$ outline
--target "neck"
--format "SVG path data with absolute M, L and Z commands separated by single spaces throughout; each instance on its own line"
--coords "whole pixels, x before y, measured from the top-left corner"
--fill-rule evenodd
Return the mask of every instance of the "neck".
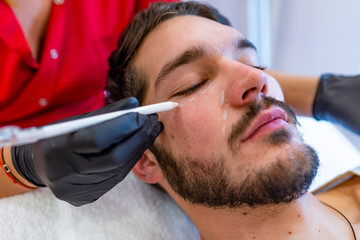
M 255 208 L 249 208 L 247 207 L 235 209 L 212 209 L 200 206 L 195 206 L 177 198 L 179 204 L 192 220 L 197 227 L 203 240 L 224 239 L 353 239 L 353 234 L 346 220 L 340 215 L 322 204 L 311 194 L 309 192 L 300 198 L 290 203 L 271 206 L 266 206 Z
M 14 13 L 21 27 L 29 47 L 33 56 L 35 60 L 39 60 L 48 21 L 51 9 L 52 1 L 50 0 L 7 0 Z

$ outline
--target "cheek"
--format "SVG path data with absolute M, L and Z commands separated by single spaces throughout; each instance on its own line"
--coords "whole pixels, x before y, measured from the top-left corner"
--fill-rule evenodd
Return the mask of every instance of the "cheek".
M 166 112 L 160 116 L 160 120 L 164 122 L 165 127 L 162 136 L 161 140 L 165 146 L 168 146 L 175 151 L 182 153 L 205 155 L 209 151 L 207 150 L 212 144 L 216 130 L 219 126 L 217 119 L 218 114 L 214 114 L 214 109 L 207 103 L 206 105 L 199 102 L 196 104 L 190 104 L 188 101 L 184 102 L 179 101 L 179 107 L 170 112 Z
M 272 77 L 268 75 L 267 76 L 268 88 L 269 90 L 267 95 L 281 101 L 284 101 L 284 96 L 281 88 L 278 82 Z

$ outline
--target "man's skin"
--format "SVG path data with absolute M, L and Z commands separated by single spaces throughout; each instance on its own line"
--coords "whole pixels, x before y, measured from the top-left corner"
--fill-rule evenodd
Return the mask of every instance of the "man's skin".
M 246 182 L 249 174 L 260 169 L 267 169 L 280 160 L 289 171 L 294 167 L 287 161 L 291 155 L 300 156 L 299 160 L 307 168 L 302 142 L 295 125 L 291 120 L 287 112 L 275 106 L 262 110 L 241 135 L 235 139 L 234 145 L 229 146 L 228 137 L 235 122 L 244 116 L 249 104 L 253 102 L 261 102 L 265 95 L 283 101 L 283 94 L 276 80 L 257 68 L 257 59 L 255 50 L 245 45 L 239 47 L 236 43 L 244 37 L 234 29 L 204 18 L 193 16 L 175 17 L 160 24 L 145 39 L 135 57 L 133 66 L 145 73 L 151 85 L 146 95 L 144 105 L 169 100 L 179 102 L 179 107 L 172 111 L 159 113 L 160 120 L 164 123 L 165 128 L 156 141 L 154 145 L 162 146 L 176 157 L 185 156 L 198 158 L 202 167 L 211 166 L 218 158 L 213 157 L 222 156 L 224 160 L 223 164 L 229 179 L 235 182 Z M 148 149 L 133 170 L 139 178 L 148 183 L 159 183 L 188 215 L 197 227 L 203 239 L 354 239 L 349 225 L 341 215 L 325 206 L 311 194 L 307 193 L 289 203 L 258 206 L 254 208 L 244 205 L 234 208 L 224 207 L 214 208 L 198 204 L 193 204 L 177 194 L 162 171 L 154 154 Z M 166 65 L 180 54 L 200 46 L 203 51 L 200 58 L 178 67 L 173 71 L 163 74 Z M 358 223 L 359 213 L 357 206 L 352 206 L 353 214 L 349 214 L 346 203 L 336 201 L 333 206 L 344 212 L 350 218 L 358 236 L 360 232 Z M 285 130 L 291 134 L 287 142 L 276 145 L 268 144 L 268 137 L 279 130 Z M 278 117 L 260 128 L 253 126 L 259 119 L 274 115 Z M 329 195 L 322 195 L 323 201 L 331 199 L 331 191 Z M 254 128 L 258 130 L 252 135 Z

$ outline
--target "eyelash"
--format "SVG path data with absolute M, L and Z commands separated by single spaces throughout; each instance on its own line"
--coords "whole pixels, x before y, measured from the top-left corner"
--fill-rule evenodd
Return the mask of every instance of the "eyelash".
M 257 65 L 259 66 L 251 66 L 262 71 L 266 70 L 267 67 L 262 65 Z
M 210 79 L 206 79 L 202 81 L 201 82 L 194 85 L 182 91 L 176 93 L 171 97 L 182 96 L 187 96 L 191 94 L 197 90 L 205 84 Z M 260 66 L 251 66 L 262 71 L 266 69 L 266 67 L 264 66 L 258 65 Z
M 201 87 L 202 86 L 209 80 L 207 79 L 206 79 L 202 81 L 201 82 L 190 87 L 184 90 L 174 94 L 173 97 L 178 96 L 187 96 L 191 94 Z

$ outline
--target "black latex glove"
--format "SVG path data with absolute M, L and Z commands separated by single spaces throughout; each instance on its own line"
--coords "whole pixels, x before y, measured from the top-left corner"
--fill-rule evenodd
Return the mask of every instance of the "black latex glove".
M 22 146 L 12 147 L 12 156 L 14 165 L 18 172 L 30 182 L 38 186 L 48 186 L 56 197 L 77 206 L 93 202 L 112 188 L 126 176 L 141 157 L 144 151 L 151 146 L 162 129 L 162 123 L 158 122 L 158 118 L 156 114 L 148 116 L 136 113 L 129 113 L 114 119 L 71 133 L 43 140 L 36 143 Z M 138 106 L 138 101 L 133 98 L 129 98 L 89 113 L 70 118 L 71 120 Z
M 360 76 L 346 76 L 330 74 L 325 74 L 320 77 L 320 81 L 318 87 L 313 106 L 313 115 L 318 120 L 326 120 L 340 124 L 358 134 L 360 134 L 360 107 L 359 109 L 360 101 Z

